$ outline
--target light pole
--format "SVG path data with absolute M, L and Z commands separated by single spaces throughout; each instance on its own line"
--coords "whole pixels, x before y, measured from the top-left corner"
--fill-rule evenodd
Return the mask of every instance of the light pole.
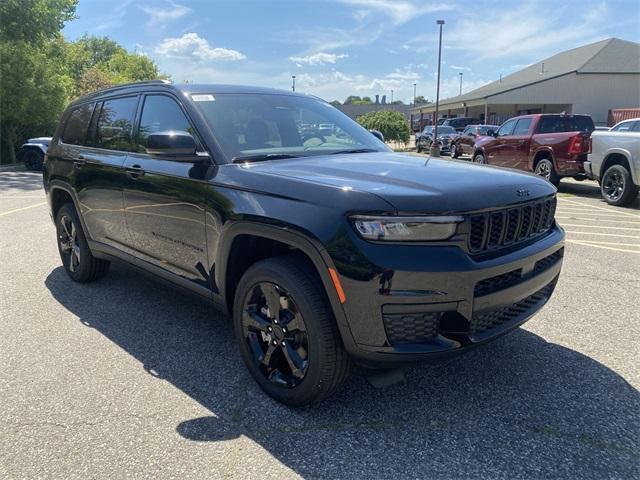
M 459 95 L 462 95 L 462 86 L 463 76 L 463 72 L 459 72 L 460 80 L 460 86 Z
M 295 82 L 296 76 L 294 75 L 292 75 L 292 91 L 295 92 Z
M 442 29 L 445 22 L 444 20 L 438 20 L 436 22 L 439 26 L 439 41 L 438 58 L 437 81 L 436 99 L 435 116 L 435 121 L 433 137 L 430 149 L 430 155 L 436 157 L 440 157 L 440 150 L 437 139 L 438 129 L 439 98 L 440 81 L 441 61 L 442 33 Z
M 417 83 L 413 83 L 413 90 L 414 88 L 413 97 L 413 105 L 415 108 L 416 104 L 416 89 Z
M 393 99 L 394 91 L 395 90 L 391 89 L 391 104 L 393 104 Z

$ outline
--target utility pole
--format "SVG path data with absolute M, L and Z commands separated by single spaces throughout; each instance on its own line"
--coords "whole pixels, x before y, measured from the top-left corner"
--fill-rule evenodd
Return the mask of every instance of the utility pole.
M 416 89 L 417 83 L 413 83 L 413 91 L 414 89 L 413 96 L 413 105 L 415 108 L 416 104 Z
M 437 20 L 437 25 L 439 25 L 439 39 L 438 58 L 437 81 L 436 99 L 435 116 L 435 121 L 433 137 L 430 149 L 430 156 L 436 157 L 440 157 L 440 150 L 437 138 L 438 132 L 438 124 L 439 102 L 440 79 L 441 67 L 441 58 L 442 36 L 442 31 L 445 20 Z
M 460 84 L 459 95 L 462 95 L 462 88 L 463 76 L 463 72 L 459 72 L 460 80 Z
M 393 99 L 394 91 L 395 90 L 391 89 L 391 104 L 393 104 Z
M 296 76 L 294 75 L 292 75 L 292 91 L 295 92 L 295 82 Z

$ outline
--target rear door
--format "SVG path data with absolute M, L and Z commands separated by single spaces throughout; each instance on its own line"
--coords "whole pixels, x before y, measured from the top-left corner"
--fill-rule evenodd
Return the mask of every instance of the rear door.
M 198 161 L 191 157 L 189 161 L 163 156 L 150 155 L 146 153 L 146 142 L 149 134 L 162 131 L 186 131 L 197 137 L 195 130 L 176 98 L 166 94 L 148 94 L 142 99 L 135 143 L 135 151 L 128 157 L 125 165 L 126 177 L 124 196 L 126 219 L 135 255 L 140 259 L 162 268 L 204 287 L 208 287 L 205 227 L 205 177 L 209 168 L 209 159 Z
M 511 119 L 504 123 L 498 130 L 495 140 L 486 146 L 485 145 L 485 150 L 487 161 L 490 164 L 498 166 L 507 166 L 511 148 L 509 145 L 509 139 L 516 125 L 517 119 Z
M 122 250 L 129 242 L 127 230 L 125 225 L 123 205 L 123 167 L 128 154 L 131 149 L 131 139 L 132 127 L 138 100 L 138 96 L 131 96 L 105 100 L 96 104 L 91 123 L 83 146 L 77 149 L 74 159 L 74 169 L 75 185 L 81 209 L 89 235 L 94 240 Z

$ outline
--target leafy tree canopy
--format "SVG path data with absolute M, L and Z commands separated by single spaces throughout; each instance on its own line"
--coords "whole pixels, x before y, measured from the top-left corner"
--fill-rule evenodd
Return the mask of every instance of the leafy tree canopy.
M 373 103 L 370 97 L 364 97 L 362 98 L 358 96 L 352 96 L 354 95 L 346 97 L 348 98 L 342 103 L 345 105 L 368 105 Z
M 402 113 L 389 110 L 381 110 L 370 112 L 364 115 L 360 116 L 357 120 L 363 127 L 380 131 L 384 136 L 386 140 L 392 140 L 404 143 L 408 143 L 411 132 L 408 121 Z
M 425 96 L 420 95 L 415 98 L 415 104 L 417 105 L 421 104 L 425 104 L 429 103 L 429 100 L 424 97 Z

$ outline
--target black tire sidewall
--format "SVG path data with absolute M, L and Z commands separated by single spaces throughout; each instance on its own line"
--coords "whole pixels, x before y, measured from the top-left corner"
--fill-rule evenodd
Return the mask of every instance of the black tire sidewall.
M 548 159 L 544 158 L 543 157 L 536 165 L 535 170 L 537 170 L 539 165 L 544 162 L 548 163 L 548 166 L 550 170 L 550 176 L 548 180 L 550 183 L 557 187 L 558 187 L 560 179 L 557 175 L 552 161 Z M 545 178 L 540 175 L 537 175 L 543 177 L 541 178 Z
M 476 153 L 473 157 L 472 162 L 478 164 L 486 164 L 486 161 L 484 155 L 481 153 Z M 476 157 L 477 159 L 479 157 L 483 160 L 480 162 L 476 161 Z
M 242 358 L 253 378 L 264 391 L 278 401 L 290 405 L 304 405 L 319 400 L 325 386 L 323 380 L 323 370 L 328 367 L 326 363 L 332 354 L 322 340 L 325 334 L 320 323 L 334 320 L 324 296 L 324 291 L 308 292 L 309 281 L 313 289 L 321 289 L 319 283 L 313 280 L 303 268 L 289 269 L 286 264 L 278 262 L 278 258 L 260 261 L 249 268 L 240 281 L 237 288 L 233 311 L 234 330 Z M 258 368 L 245 340 L 242 328 L 242 312 L 245 299 L 255 285 L 262 282 L 271 282 L 285 289 L 297 306 L 303 318 L 307 330 L 308 350 L 308 369 L 304 378 L 299 385 L 292 388 L 279 387 L 267 379 Z M 308 282 L 300 281 L 300 275 L 308 276 Z
M 93 259 L 78 216 L 76 211 L 73 205 L 67 203 L 60 208 L 56 216 L 56 238 L 59 254 L 65 270 L 71 279 L 77 282 L 85 282 L 91 277 L 91 263 Z M 60 243 L 61 225 L 60 221 L 63 216 L 70 217 L 77 231 L 77 236 L 80 249 L 80 262 L 79 269 L 73 272 L 69 270 L 68 266 L 65 262 Z
M 623 206 L 632 202 L 637 195 L 638 190 L 634 184 L 629 171 L 622 165 L 616 164 L 608 168 L 603 175 L 600 187 L 601 187 L 601 196 L 608 204 L 616 206 Z M 611 200 L 605 195 L 604 188 L 605 178 L 614 171 L 620 172 L 624 179 L 625 184 L 623 192 L 617 200 Z
M 43 159 L 44 155 L 39 151 L 32 149 L 28 149 L 24 154 L 23 159 L 25 167 L 29 170 L 37 171 L 42 170 Z

